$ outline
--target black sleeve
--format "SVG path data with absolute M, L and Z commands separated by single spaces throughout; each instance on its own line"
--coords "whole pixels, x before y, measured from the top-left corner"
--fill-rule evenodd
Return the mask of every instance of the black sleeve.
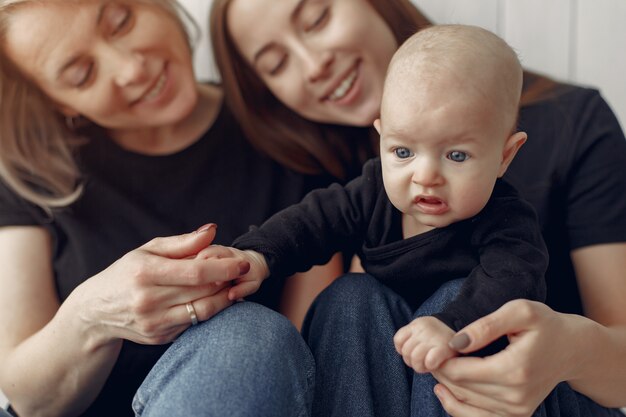
M 626 140 L 618 121 L 608 105 L 597 91 L 590 91 L 581 104 L 577 119 L 572 121 L 572 133 L 579 138 L 573 151 L 567 180 L 567 206 L 566 221 L 570 235 L 571 249 L 602 243 L 626 242 Z
M 534 209 L 529 203 L 517 198 L 496 199 L 499 204 L 489 204 L 474 221 L 477 225 L 472 238 L 472 246 L 476 249 L 480 262 L 472 271 L 464 282 L 458 295 L 444 310 L 435 316 L 456 331 L 478 319 L 494 311 L 510 300 L 522 298 L 544 302 L 546 295 L 545 273 L 548 263 L 548 253 L 542 237 Z
M 0 181 L 0 227 L 5 226 L 25 226 L 40 225 L 45 222 L 45 215 L 41 209 L 20 197 L 2 181 Z
M 362 243 L 372 208 L 382 184 L 375 160 L 366 164 L 363 170 L 363 174 L 344 186 L 334 184 L 327 188 L 312 191 L 299 203 L 285 209 L 272 216 L 258 228 L 254 228 L 234 241 L 233 246 L 243 250 L 253 250 L 264 255 L 268 264 L 272 276 L 287 276 L 297 272 L 305 271 L 314 265 L 324 264 L 338 251 L 354 251 Z

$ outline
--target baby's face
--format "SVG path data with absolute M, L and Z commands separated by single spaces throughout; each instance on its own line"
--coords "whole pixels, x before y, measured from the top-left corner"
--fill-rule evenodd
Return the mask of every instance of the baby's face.
M 414 84 L 387 83 L 378 127 L 381 134 L 381 156 L 384 184 L 389 198 L 395 207 L 403 213 L 403 223 L 405 231 L 412 230 L 410 235 L 445 226 L 463 219 L 469 218 L 480 212 L 490 198 L 496 179 L 504 173 L 503 162 L 503 149 L 509 135 L 508 119 L 502 116 L 497 108 L 474 94 L 463 94 L 451 83 L 443 86 L 439 83 L 435 88 L 419 88 Z

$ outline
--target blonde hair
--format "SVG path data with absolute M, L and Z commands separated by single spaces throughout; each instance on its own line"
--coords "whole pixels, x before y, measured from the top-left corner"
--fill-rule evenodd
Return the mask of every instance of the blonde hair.
M 66 120 L 49 98 L 13 64 L 4 51 L 7 30 L 13 13 L 21 7 L 30 4 L 44 3 L 42 0 L 0 0 L 0 177 L 15 193 L 26 200 L 39 206 L 49 213 L 54 208 L 66 207 L 76 201 L 82 191 L 81 173 L 74 157 L 76 149 L 85 142 L 83 135 L 87 130 L 76 129 L 68 124 Z M 155 4 L 176 18 L 187 37 L 191 49 L 191 38 L 184 25 L 183 18 L 191 20 L 175 0 L 134 0 L 138 2 Z M 74 0 L 78 3 L 85 0 Z

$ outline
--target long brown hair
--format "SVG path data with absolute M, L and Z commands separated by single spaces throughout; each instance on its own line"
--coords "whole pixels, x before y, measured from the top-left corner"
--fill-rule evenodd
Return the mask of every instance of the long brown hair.
M 81 175 L 74 157 L 77 147 L 86 141 L 73 127 L 67 125 L 65 118 L 51 101 L 37 86 L 21 73 L 6 55 L 4 48 L 6 31 L 10 23 L 11 14 L 20 7 L 39 1 L 37 0 L 0 0 L 0 176 L 3 182 L 22 198 L 41 207 L 50 213 L 52 208 L 68 206 L 78 198 L 82 190 Z M 191 20 L 174 0 L 135 0 L 139 2 L 156 4 L 179 21 L 181 29 L 186 34 L 191 46 L 191 39 L 184 26 L 184 19 Z
M 288 108 L 273 95 L 238 51 L 227 27 L 226 18 L 231 0 L 213 0 L 210 21 L 211 39 L 216 63 L 221 76 L 226 101 L 254 146 L 282 164 L 300 172 L 314 174 L 329 173 L 338 179 L 346 179 L 356 174 L 363 162 L 377 153 L 377 136 L 373 128 L 358 128 L 319 123 L 307 120 Z M 409 0 L 367 0 L 389 26 L 400 45 L 417 31 L 432 24 Z M 554 84 L 544 77 L 532 76 L 534 88 L 530 99 L 523 94 L 522 103 L 534 102 Z

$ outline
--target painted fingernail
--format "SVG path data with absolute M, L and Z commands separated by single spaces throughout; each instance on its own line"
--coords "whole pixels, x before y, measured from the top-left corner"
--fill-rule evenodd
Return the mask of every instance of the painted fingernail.
M 250 268 L 250 263 L 246 261 L 242 261 L 238 264 L 239 270 L 239 274 L 242 275 L 243 275 L 249 272 Z
M 217 228 L 217 225 L 213 223 L 209 223 L 202 226 L 195 231 L 195 233 L 201 233 L 209 231 L 212 228 Z
M 470 339 L 468 335 L 465 333 L 457 333 L 448 343 L 449 347 L 453 349 L 458 351 L 463 349 L 470 345 Z

